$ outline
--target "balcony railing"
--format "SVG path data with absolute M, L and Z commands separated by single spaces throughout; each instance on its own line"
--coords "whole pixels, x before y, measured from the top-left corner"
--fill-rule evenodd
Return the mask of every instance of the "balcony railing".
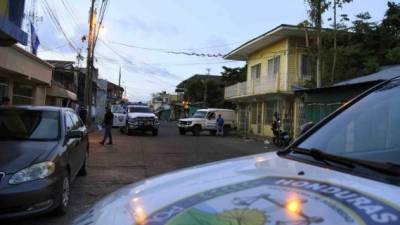
M 255 80 L 243 82 L 232 85 L 225 88 L 225 99 L 229 99 L 248 96 L 255 95 L 271 93 L 276 93 L 279 89 L 279 85 L 277 79 L 264 78 L 260 78 Z
M 230 98 L 234 97 L 243 96 L 247 95 L 247 82 L 243 82 L 239 83 L 229 86 L 225 88 L 225 98 Z

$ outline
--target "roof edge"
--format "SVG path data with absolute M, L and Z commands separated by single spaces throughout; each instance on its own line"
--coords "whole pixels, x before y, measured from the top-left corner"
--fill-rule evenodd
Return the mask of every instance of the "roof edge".
M 226 59 L 233 60 L 237 60 L 239 59 L 234 58 L 230 58 L 234 53 L 242 49 L 247 46 L 260 40 L 261 39 L 271 35 L 276 32 L 283 29 L 287 28 L 288 29 L 299 29 L 302 27 L 295 25 L 286 24 L 282 24 L 270 30 L 265 33 L 258 36 L 246 42 L 235 49 L 226 54 L 223 58 Z M 307 28 L 314 29 L 310 27 L 309 27 Z M 242 60 L 238 60 L 240 61 L 242 61 Z
M 54 69 L 54 66 L 44 60 L 33 54 L 25 50 L 17 45 L 14 45 L 10 47 L 22 54 L 32 59 L 37 62 L 50 68 L 50 69 Z

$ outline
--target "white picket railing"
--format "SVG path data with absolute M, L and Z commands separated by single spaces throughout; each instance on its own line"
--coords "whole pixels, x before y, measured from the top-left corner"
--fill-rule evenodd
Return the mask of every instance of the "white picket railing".
M 225 88 L 225 99 L 230 99 L 240 97 L 270 93 L 274 93 L 278 91 L 279 89 L 279 85 L 276 79 L 272 80 L 267 78 L 261 78 L 256 80 L 248 82 L 243 82 L 232 85 Z

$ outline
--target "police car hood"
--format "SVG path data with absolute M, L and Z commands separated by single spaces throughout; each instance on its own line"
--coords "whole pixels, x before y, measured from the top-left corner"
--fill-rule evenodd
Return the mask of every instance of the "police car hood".
M 131 225 L 135 224 L 148 225 L 199 225 L 204 224 L 215 225 L 222 225 L 307 224 L 336 225 L 359 224 L 382 224 L 391 225 L 400 224 L 400 187 L 348 174 L 279 157 L 275 152 L 251 156 L 238 158 L 186 169 L 145 180 L 141 182 L 127 186 L 107 196 L 88 211 L 76 219 L 74 224 L 109 225 Z
M 128 117 L 131 118 L 137 118 L 139 117 L 144 118 L 142 117 L 150 118 L 154 118 L 157 116 L 153 113 L 147 113 L 131 112 L 133 113 L 128 113 Z

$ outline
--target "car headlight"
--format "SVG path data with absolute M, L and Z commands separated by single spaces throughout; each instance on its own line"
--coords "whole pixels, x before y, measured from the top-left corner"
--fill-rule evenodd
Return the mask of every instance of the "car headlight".
M 52 162 L 43 162 L 41 163 L 35 164 L 27 168 L 21 170 L 16 173 L 10 178 L 9 183 L 10 184 L 18 184 L 22 183 L 39 179 L 42 179 L 47 177 L 54 173 L 55 169 L 55 164 Z

